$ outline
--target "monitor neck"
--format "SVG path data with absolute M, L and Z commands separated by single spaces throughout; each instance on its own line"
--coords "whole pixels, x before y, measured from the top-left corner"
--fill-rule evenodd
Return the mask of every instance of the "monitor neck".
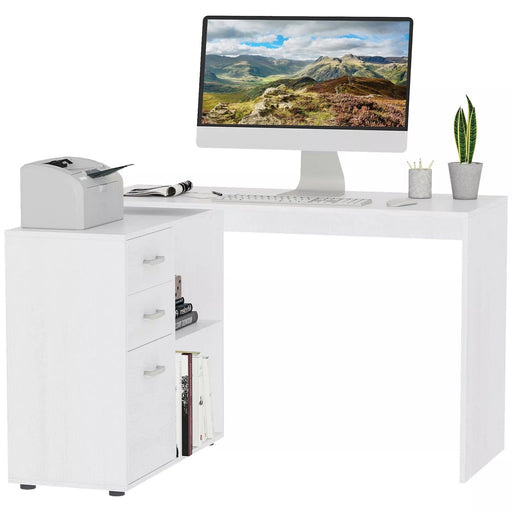
M 301 171 L 299 184 L 295 190 L 285 193 L 289 195 L 308 195 L 312 194 L 321 195 L 332 195 L 336 196 L 345 194 L 345 182 L 343 173 L 337 152 L 329 152 L 301 151 Z

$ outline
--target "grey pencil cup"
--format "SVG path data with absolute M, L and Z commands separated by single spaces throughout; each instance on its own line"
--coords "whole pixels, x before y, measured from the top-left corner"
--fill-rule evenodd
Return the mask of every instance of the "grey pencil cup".
M 418 199 L 428 199 L 432 197 L 432 169 L 423 169 L 411 168 L 409 171 L 409 198 Z

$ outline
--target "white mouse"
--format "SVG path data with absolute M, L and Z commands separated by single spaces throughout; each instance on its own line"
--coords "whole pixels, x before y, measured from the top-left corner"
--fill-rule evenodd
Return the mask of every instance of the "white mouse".
M 390 207 L 397 207 L 413 205 L 418 204 L 417 201 L 412 200 L 407 198 L 402 198 L 400 199 L 392 199 L 387 201 L 387 206 Z

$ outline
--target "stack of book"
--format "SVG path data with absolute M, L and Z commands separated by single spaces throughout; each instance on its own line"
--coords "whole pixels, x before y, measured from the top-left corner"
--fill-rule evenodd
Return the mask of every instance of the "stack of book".
M 208 358 L 197 352 L 177 352 L 176 357 L 176 430 L 177 456 L 187 456 L 192 455 L 194 447 L 199 447 L 208 439 L 213 438 L 214 434 L 212 399 Z
M 192 303 L 186 302 L 184 297 L 182 295 L 182 279 L 180 275 L 175 275 L 175 329 L 177 330 L 197 322 L 198 318 L 198 314 L 195 310 L 194 312 Z

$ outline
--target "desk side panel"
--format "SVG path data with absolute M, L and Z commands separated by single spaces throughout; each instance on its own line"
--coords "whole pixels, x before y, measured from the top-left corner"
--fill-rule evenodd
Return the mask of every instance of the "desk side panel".
M 501 201 L 498 205 L 470 216 L 468 222 L 463 244 L 462 307 L 461 434 L 461 481 L 465 482 L 504 448 L 505 389 L 506 299 L 507 227 L 507 201 Z
M 22 233 L 7 234 L 6 241 L 8 418 L 9 480 L 16 483 L 61 485 L 110 489 L 118 489 L 126 485 L 125 360 L 125 276 L 123 239 L 92 240 L 87 237 L 41 237 Z

